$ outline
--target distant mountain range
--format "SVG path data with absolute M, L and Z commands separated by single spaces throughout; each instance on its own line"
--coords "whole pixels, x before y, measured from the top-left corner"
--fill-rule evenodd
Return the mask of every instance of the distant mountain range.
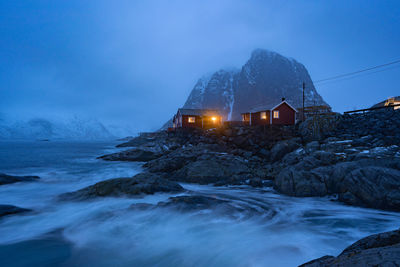
M 258 49 L 253 51 L 250 58 L 241 69 L 225 70 L 220 70 L 209 76 L 205 76 L 199 79 L 192 90 L 183 108 L 203 109 L 201 108 L 219 109 L 226 120 L 240 120 L 242 113 L 258 106 L 280 103 L 281 99 L 285 98 L 289 103 L 298 108 L 302 106 L 302 83 L 304 82 L 306 86 L 305 93 L 305 106 L 322 105 L 328 105 L 318 93 L 315 88 L 308 72 L 304 65 L 291 58 L 285 57 L 277 53 L 263 49 Z M 163 129 L 171 125 L 171 120 L 165 124 Z
M 115 137 L 104 125 L 96 120 L 90 119 L 81 119 L 76 117 L 71 119 L 63 121 L 56 121 L 40 118 L 35 118 L 28 120 L 22 120 L 16 121 L 1 119 L 0 117 L 0 139 L 6 140 L 15 139 L 31 140 L 56 139 L 81 140 L 99 140 L 114 139 Z

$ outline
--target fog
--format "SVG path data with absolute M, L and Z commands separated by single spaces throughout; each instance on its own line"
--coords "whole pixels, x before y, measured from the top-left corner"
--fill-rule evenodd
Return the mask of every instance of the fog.
M 399 9 L 400 5 L 397 1 L 374 2 L 370 1 L 331 1 L 234 1 L 88 1 L 77 0 L 73 1 L 0 1 L 0 118 L 27 120 L 37 117 L 54 120 L 64 120 L 74 117 L 99 120 L 108 128 L 118 129 L 118 133 L 126 134 L 157 129 L 182 106 L 198 78 L 204 74 L 226 67 L 239 67 L 245 63 L 254 48 L 269 49 L 294 58 L 306 66 L 313 80 L 317 80 L 399 59 L 400 23 Z M 399 68 L 392 68 L 386 71 L 316 86 L 317 90 L 336 111 L 367 107 L 390 96 L 398 95 Z

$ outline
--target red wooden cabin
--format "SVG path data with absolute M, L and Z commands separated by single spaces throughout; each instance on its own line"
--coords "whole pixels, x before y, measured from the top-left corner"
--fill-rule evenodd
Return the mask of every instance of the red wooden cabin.
M 242 113 L 242 121 L 247 124 L 252 125 L 294 125 L 296 121 L 296 116 L 297 110 L 287 102 L 283 98 L 282 102 L 276 105 L 267 105 L 255 108 L 246 113 Z
M 210 109 L 186 109 L 180 108 L 177 112 L 173 119 L 173 128 L 204 128 L 206 129 L 218 127 L 222 125 L 222 116 L 218 110 Z

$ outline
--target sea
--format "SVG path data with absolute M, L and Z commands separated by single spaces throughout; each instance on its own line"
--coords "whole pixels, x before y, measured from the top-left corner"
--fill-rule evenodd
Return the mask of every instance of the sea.
M 60 201 L 58 197 L 62 193 L 75 191 L 103 180 L 120 177 L 130 177 L 142 171 L 142 162 L 108 162 L 96 157 L 121 150 L 115 147 L 117 141 L 0 141 L 0 172 L 12 175 L 40 175 L 40 181 L 0 185 L 0 204 L 8 204 L 33 210 L 27 213 L 0 217 L 0 266 L 291 266 L 295 266 L 325 255 L 337 255 L 347 246 L 360 239 L 371 234 L 398 229 L 400 225 L 400 213 L 348 206 L 335 201 L 332 197 L 316 198 L 299 198 L 280 195 L 272 187 L 256 188 L 244 186 L 215 187 L 210 185 L 181 184 L 187 191 L 177 194 L 158 194 L 128 198 L 107 197 L 84 201 Z M 189 194 L 209 196 L 227 201 L 238 209 L 230 214 L 222 213 L 217 209 L 189 211 L 181 211 L 165 208 L 131 208 L 138 203 L 157 204 L 171 197 Z

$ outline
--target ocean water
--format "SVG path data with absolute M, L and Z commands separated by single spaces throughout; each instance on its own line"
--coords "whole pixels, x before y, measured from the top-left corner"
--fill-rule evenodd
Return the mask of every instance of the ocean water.
M 115 142 L 0 142 L 0 172 L 17 175 L 38 175 L 42 178 L 37 182 L 6 185 L 0 186 L 0 204 L 9 204 L 31 209 L 31 213 L 0 218 L 0 266 L 294 266 L 324 255 L 337 255 L 348 245 L 367 235 L 398 228 L 400 224 L 400 213 L 390 212 L 346 206 L 326 198 L 296 198 L 279 195 L 271 188 L 256 189 L 249 187 L 219 187 L 182 184 L 188 191 L 178 194 L 158 194 L 134 198 L 103 198 L 81 202 L 61 202 L 56 199 L 59 194 L 76 190 L 106 179 L 131 176 L 141 171 L 141 163 L 119 162 L 105 162 L 95 157 L 116 151 Z M 140 203 L 155 204 L 172 196 L 188 194 L 210 196 L 227 201 L 238 209 L 227 214 L 216 209 L 209 210 L 182 212 L 166 208 L 146 209 L 133 209 L 131 204 Z

